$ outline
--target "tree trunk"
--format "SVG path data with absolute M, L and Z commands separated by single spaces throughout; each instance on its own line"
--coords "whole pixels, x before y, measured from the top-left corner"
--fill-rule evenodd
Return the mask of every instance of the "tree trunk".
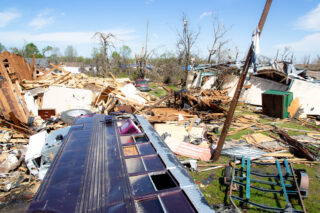
M 189 53 L 187 53 L 186 56 L 185 71 L 185 79 L 183 85 L 183 86 L 187 86 L 188 71 L 189 59 Z
M 207 63 L 210 64 L 211 60 L 211 57 L 212 55 L 210 51 Z

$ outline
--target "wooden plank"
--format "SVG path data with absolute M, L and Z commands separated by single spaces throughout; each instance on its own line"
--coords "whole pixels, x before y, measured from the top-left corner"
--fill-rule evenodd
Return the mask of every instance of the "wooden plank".
M 60 67 L 60 65 L 55 65 L 51 63 L 49 64 L 55 69 L 57 69 L 65 73 L 71 73 L 67 71 Z
M 293 154 L 289 153 L 266 153 L 268 154 L 263 154 L 264 157 L 278 157 L 289 158 L 293 158 L 294 156 Z
M 294 116 L 297 112 L 301 106 L 300 104 L 299 106 L 299 99 L 297 96 L 291 103 L 289 107 L 287 108 L 288 114 L 289 112 L 290 117 L 294 117 Z
M 34 131 L 20 126 L 18 126 L 10 122 L 0 118 L 0 122 L 1 122 L 6 125 L 9 125 L 12 129 L 15 128 L 15 129 L 28 133 L 34 134 L 38 133 Z
M 193 126 L 195 119 L 194 117 L 191 121 L 191 122 L 188 128 L 187 132 L 190 133 L 191 130 Z

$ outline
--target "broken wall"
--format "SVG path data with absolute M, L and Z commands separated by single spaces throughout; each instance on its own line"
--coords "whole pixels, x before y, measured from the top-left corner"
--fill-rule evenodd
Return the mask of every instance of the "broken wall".
M 233 75 L 226 75 L 225 77 L 224 75 L 223 83 L 221 87 L 222 90 L 227 90 L 228 94 L 228 96 L 232 98 L 233 97 L 239 80 L 239 76 Z
M 9 69 L 11 73 L 13 73 L 18 80 L 21 81 L 24 79 L 28 80 L 32 80 L 33 78 L 33 69 L 32 71 L 29 65 L 23 57 L 18 55 L 13 54 L 6 51 L 5 51 L 0 54 L 0 61 L 5 67 Z
M 261 106 L 262 104 L 262 93 L 263 93 L 268 90 L 272 89 L 273 90 L 286 91 L 288 88 L 288 86 L 281 83 L 280 83 L 270 80 L 254 76 L 251 76 L 248 85 L 251 85 L 249 89 L 243 90 L 242 97 L 245 103 L 254 105 L 258 105 Z
M 50 86 L 43 96 L 43 103 L 41 108 L 44 109 L 55 109 L 57 114 L 67 110 L 74 109 L 82 109 L 91 110 L 91 104 L 93 101 L 93 94 L 91 90 L 73 88 L 69 88 L 56 86 Z
M 0 54 L 0 113 L 8 120 L 16 120 L 15 118 L 24 123 L 27 123 L 29 112 L 24 99 L 22 95 L 22 90 L 20 86 L 20 82 L 24 79 L 32 79 L 32 72 L 29 66 L 23 57 L 15 55 L 5 51 Z
M 299 98 L 299 105 L 300 103 L 302 110 L 303 108 L 303 113 L 313 115 L 320 115 L 320 100 L 319 96 L 320 92 L 320 86 L 316 84 L 309 82 L 297 79 L 294 79 L 294 80 L 291 87 L 289 91 L 294 93 L 293 94 L 294 99 L 295 98 Z

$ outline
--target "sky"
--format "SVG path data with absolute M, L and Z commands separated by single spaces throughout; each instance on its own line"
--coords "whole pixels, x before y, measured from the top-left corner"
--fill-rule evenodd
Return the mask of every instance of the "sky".
M 2 0 L 0 11 L 0 42 L 8 48 L 13 47 L 20 47 L 29 42 L 33 42 L 41 49 L 48 45 L 58 47 L 62 55 L 69 44 L 76 48 L 78 55 L 88 57 L 92 56 L 92 48 L 98 47 L 98 40 L 93 38 L 94 32 L 114 33 L 117 38 L 115 45 L 116 49 L 123 45 L 129 45 L 133 53 L 140 53 L 145 40 L 148 20 L 149 26 L 148 49 L 153 51 L 153 56 L 157 56 L 167 51 L 176 53 L 177 31 L 183 31 L 182 15 L 185 14 L 188 20 L 188 28 L 195 31 L 200 30 L 198 39 L 193 49 L 194 53 L 206 58 L 213 39 L 213 16 L 217 17 L 229 29 L 226 38 L 229 42 L 229 47 L 232 52 L 237 47 L 241 55 L 245 55 L 250 45 L 252 33 L 258 23 L 266 0 L 135 0 L 92 0 L 88 1 L 80 0 L 34 0 L 30 1 L 20 0 L 14 0 L 6 1 Z M 270 57 L 274 57 L 278 49 L 282 49 L 286 46 L 291 47 L 298 61 L 309 55 L 313 58 L 320 53 L 320 0 L 273 0 L 272 4 L 260 41 L 261 54 Z

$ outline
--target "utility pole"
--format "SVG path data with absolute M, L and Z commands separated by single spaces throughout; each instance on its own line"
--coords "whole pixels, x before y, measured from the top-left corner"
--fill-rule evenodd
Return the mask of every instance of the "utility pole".
M 149 23 L 149 19 L 147 22 L 146 40 L 145 43 L 145 51 L 143 59 L 143 64 L 144 62 L 143 67 L 143 71 L 145 74 L 146 70 L 147 62 L 148 54 L 147 50 L 148 46 L 148 39 Z
M 185 19 L 183 20 L 184 24 L 184 36 L 185 52 L 185 85 L 183 86 L 187 86 L 188 69 L 189 61 L 189 53 L 190 49 L 189 44 L 189 39 L 187 33 L 188 22 L 187 19 Z
M 242 89 L 245 79 L 247 75 L 250 64 L 251 59 L 253 52 L 253 45 L 252 42 L 248 52 L 244 66 L 239 79 L 235 93 L 231 102 L 227 116 L 220 136 L 219 139 L 217 147 L 214 153 L 214 159 L 215 161 L 219 159 L 224 142 L 231 124 L 235 109 L 237 105 Z M 267 0 L 262 14 L 258 25 L 258 30 L 259 36 L 260 36 L 267 17 L 272 1 L 273 0 Z

